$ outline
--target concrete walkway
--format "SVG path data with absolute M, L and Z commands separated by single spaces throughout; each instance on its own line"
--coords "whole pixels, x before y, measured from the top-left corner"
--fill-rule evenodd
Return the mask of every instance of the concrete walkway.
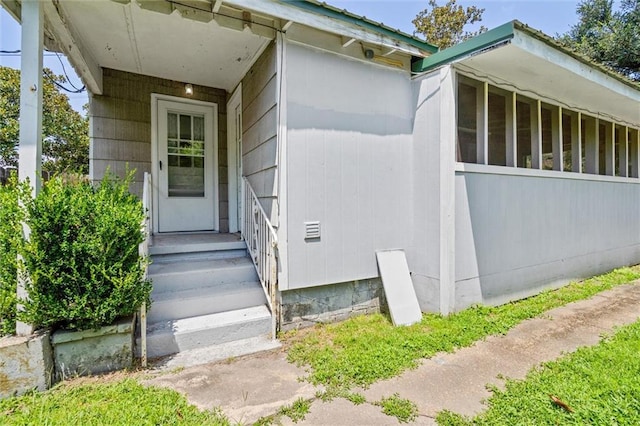
M 379 425 L 398 424 L 397 420 L 382 413 L 380 407 L 370 404 L 395 393 L 417 404 L 420 415 L 415 424 L 435 424 L 434 416 L 444 408 L 467 416 L 477 413 L 485 408 L 482 401 L 491 395 L 485 388 L 490 383 L 501 386 L 503 381 L 497 377 L 523 378 L 530 369 L 543 362 L 552 360 L 579 347 L 597 344 L 602 334 L 612 332 L 616 326 L 632 323 L 640 317 L 640 281 L 601 293 L 588 300 L 576 302 L 547 312 L 543 317 L 525 321 L 503 336 L 494 336 L 451 354 L 440 354 L 423 362 L 417 369 L 408 371 L 398 377 L 377 383 L 365 390 L 356 390 L 366 397 L 367 403 L 357 406 L 341 398 L 326 403 L 315 399 L 304 421 L 296 424 L 319 425 Z M 209 409 L 219 406 L 231 420 L 249 424 L 261 417 L 275 413 L 281 405 L 289 404 L 300 397 L 312 399 L 318 389 L 299 379 L 304 376 L 304 371 L 286 362 L 286 354 L 281 351 L 274 351 L 227 362 L 188 368 L 178 373 L 161 375 L 147 383 L 172 388 L 184 393 L 194 405 Z M 282 424 L 293 424 L 288 418 L 282 417 Z

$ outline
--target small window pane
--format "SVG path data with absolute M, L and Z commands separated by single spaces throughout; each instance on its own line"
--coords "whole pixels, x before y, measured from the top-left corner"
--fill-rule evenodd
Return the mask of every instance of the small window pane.
M 202 116 L 196 116 L 194 117 L 193 118 L 193 122 L 194 132 L 193 139 L 196 141 L 204 141 L 204 117 Z
M 477 91 L 476 87 L 460 82 L 458 85 L 458 134 L 457 161 L 469 163 L 477 163 L 477 107 Z
M 191 140 L 191 116 L 185 115 L 180 115 L 180 139 L 186 139 Z
M 173 139 L 177 138 L 177 115 L 174 113 L 168 113 L 167 119 L 168 129 L 167 127 L 168 134 L 168 138 Z
M 506 166 L 506 100 L 504 96 L 495 93 L 489 92 L 488 97 L 488 122 L 489 126 L 488 147 L 488 164 L 495 165 Z
M 607 126 L 603 121 L 599 121 L 598 147 L 599 159 L 599 175 L 606 175 L 606 138 Z
M 562 119 L 563 162 L 563 170 L 569 172 L 573 171 L 572 169 L 573 165 L 572 158 L 572 135 L 571 128 L 572 130 L 573 117 L 568 114 L 563 114 Z
M 516 107 L 517 125 L 517 167 L 524 168 L 532 168 L 532 153 L 531 148 L 532 144 L 531 139 L 531 106 L 529 102 L 517 101 Z
M 551 109 L 542 107 L 541 111 L 542 133 L 542 170 L 553 170 L 552 124 L 552 113 Z

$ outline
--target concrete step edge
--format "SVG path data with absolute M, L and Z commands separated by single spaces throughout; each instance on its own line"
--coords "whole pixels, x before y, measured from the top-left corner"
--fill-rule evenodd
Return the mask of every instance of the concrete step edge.
M 149 325 L 147 329 L 147 335 L 160 334 L 179 334 L 190 333 L 204 330 L 228 327 L 234 325 L 265 320 L 271 320 L 271 314 L 265 304 L 258 306 L 211 314 L 175 320 L 161 321 Z

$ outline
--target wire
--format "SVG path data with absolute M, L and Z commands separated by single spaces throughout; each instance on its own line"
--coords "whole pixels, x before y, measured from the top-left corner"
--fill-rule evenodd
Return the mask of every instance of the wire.
M 51 82 L 57 87 L 62 90 L 67 91 L 65 92 L 77 94 L 78 93 L 82 93 L 86 90 L 86 86 L 81 87 L 83 88 L 72 90 L 64 86 L 51 77 L 49 77 L 50 81 Z
M 21 53 L 2 53 L 0 50 L 0 56 L 9 57 L 17 57 L 21 56 Z M 45 53 L 47 54 L 43 54 L 43 56 L 49 57 L 55 55 L 51 53 Z
M 67 82 L 71 85 L 72 89 L 67 88 L 61 84 L 52 77 L 45 74 L 49 81 L 57 87 L 62 90 L 73 94 L 82 93 L 86 91 L 86 85 L 79 88 L 72 82 L 66 70 L 66 68 L 59 54 L 60 53 L 48 51 L 46 51 L 51 53 L 43 54 L 43 56 L 56 56 L 62 68 L 65 80 Z M 20 56 L 22 52 L 19 50 L 0 50 L 0 56 Z
M 76 92 L 74 93 L 79 93 L 83 92 L 86 88 L 86 85 L 81 88 L 76 87 L 71 80 L 68 75 L 64 64 L 58 52 L 54 52 L 62 68 L 66 80 Z

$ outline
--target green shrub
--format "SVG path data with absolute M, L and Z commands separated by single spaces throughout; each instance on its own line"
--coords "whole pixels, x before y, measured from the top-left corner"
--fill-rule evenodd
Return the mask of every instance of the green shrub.
M 24 265 L 30 276 L 27 288 L 29 299 L 25 301 L 25 310 L 19 314 L 19 319 L 40 327 L 71 329 L 88 329 L 110 324 L 119 317 L 134 314 L 144 301 L 148 302 L 152 284 L 143 280 L 143 263 L 138 254 L 138 246 L 144 238 L 141 225 L 144 214 L 139 200 L 127 191 L 131 176 L 122 182 L 112 177 L 107 177 L 96 188 L 85 180 L 56 177 L 46 184 L 36 199 L 27 203 L 27 222 L 31 230 L 30 241 L 24 245 Z
M 0 336 L 15 333 L 16 312 L 17 262 L 18 249 L 22 237 L 21 222 L 23 210 L 19 206 L 18 201 L 20 188 L 15 177 L 11 177 L 5 185 L 0 185 Z

